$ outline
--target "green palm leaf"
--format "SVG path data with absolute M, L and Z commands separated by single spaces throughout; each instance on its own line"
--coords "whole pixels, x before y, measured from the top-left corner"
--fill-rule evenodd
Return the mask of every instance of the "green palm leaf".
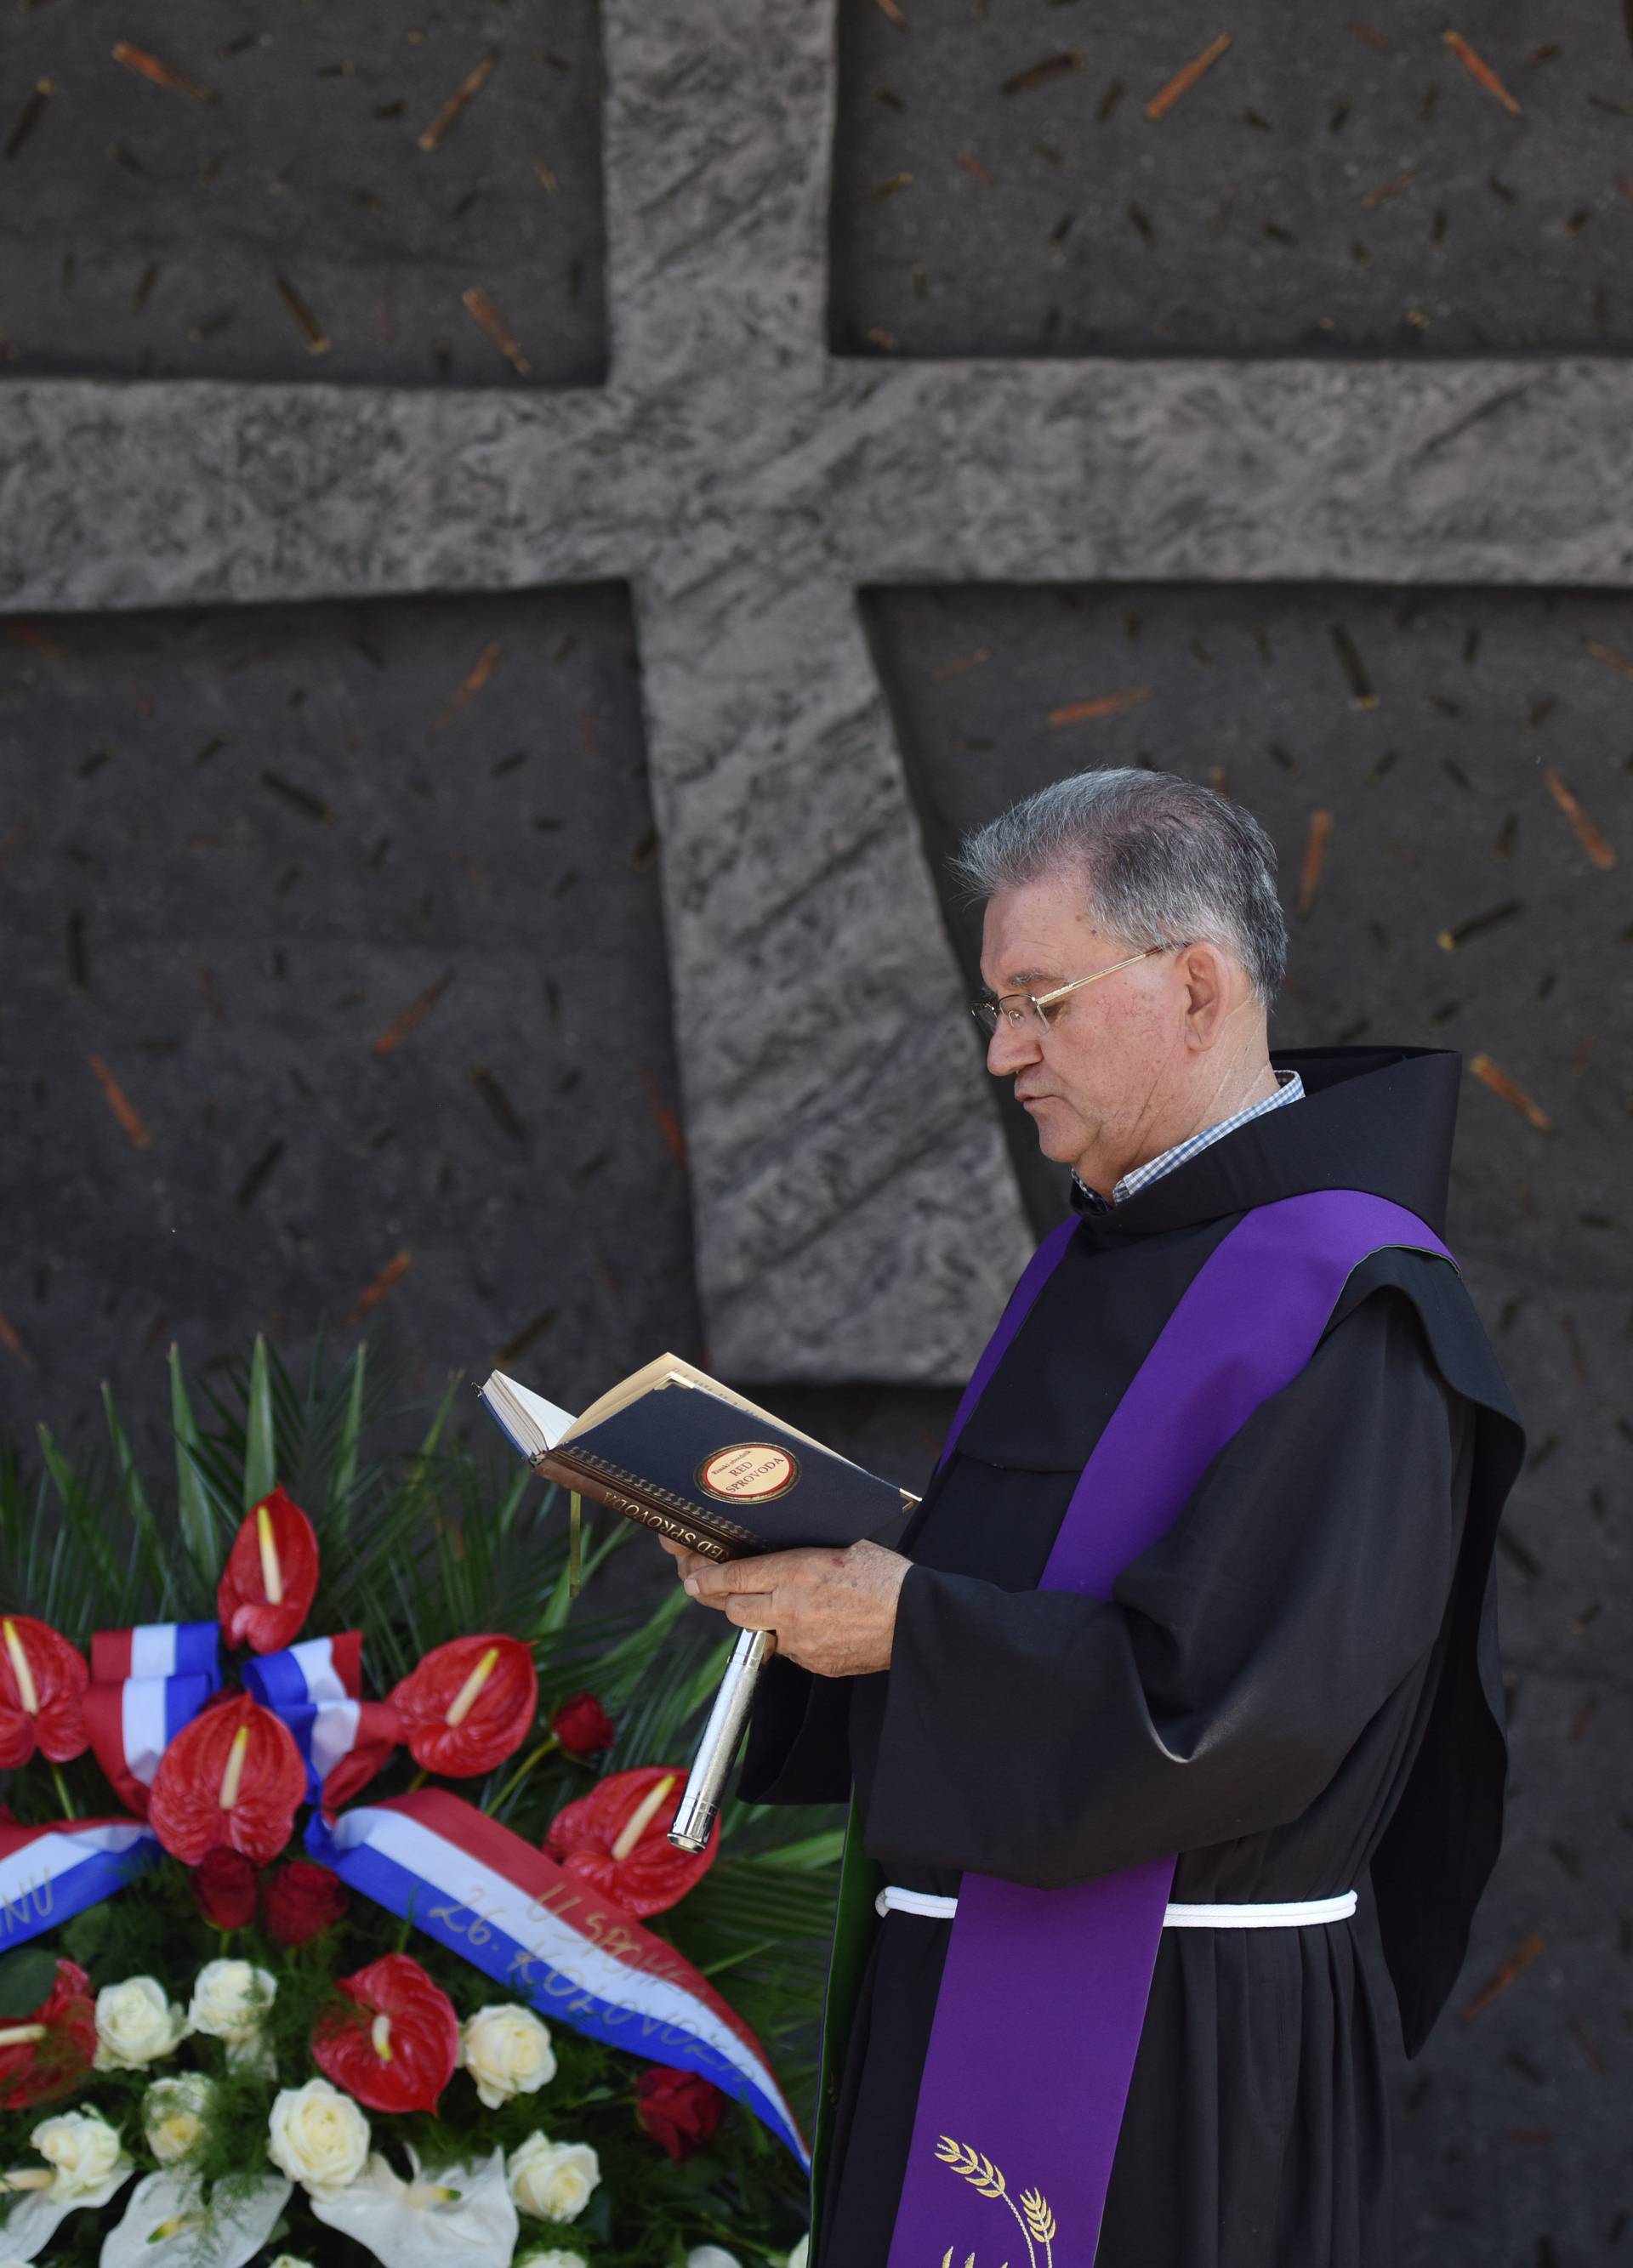
M 328 1508 L 331 1520 L 341 1525 L 345 1523 L 357 1476 L 358 1447 L 363 1418 L 366 1343 L 358 1345 L 351 1365 L 343 1420 L 333 1458 L 328 1493 Z
M 42 1422 L 36 1427 L 43 1460 L 60 1501 L 61 1545 L 52 1558 L 42 1619 L 82 1626 L 87 1609 L 104 1603 L 116 1618 L 132 1590 L 104 1524 L 94 1469 L 82 1474 L 60 1450 L 48 1427 Z
M 188 1612 L 197 1604 L 189 1569 L 177 1564 L 169 1551 L 141 1480 L 107 1381 L 102 1381 L 101 1395 L 111 1441 L 120 1499 L 129 1523 L 132 1573 L 140 1594 L 155 1597 L 159 1616 L 166 1617 Z
M 257 1333 L 254 1345 L 248 1390 L 242 1484 L 242 1508 L 246 1513 L 270 1492 L 276 1484 L 277 1469 L 277 1443 L 265 1336 Z
M 212 1586 L 219 1570 L 213 1521 L 197 1454 L 199 1436 L 181 1371 L 179 1347 L 172 1342 L 168 1357 L 171 1386 L 172 1425 L 176 1445 L 178 1517 L 183 1544 L 201 1580 Z

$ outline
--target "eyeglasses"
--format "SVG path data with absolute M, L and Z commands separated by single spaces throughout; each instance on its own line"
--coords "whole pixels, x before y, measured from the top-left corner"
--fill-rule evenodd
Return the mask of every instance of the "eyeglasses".
M 1144 949 L 1089 976 L 1070 982 L 1039 996 L 1019 992 L 972 1004 L 971 1013 L 988 1035 L 997 1033 L 1001 1016 L 1012 1030 L 1033 1020 L 1045 1031 L 1053 1028 L 1049 1011 L 1067 996 L 1153 954 L 1184 949 L 1194 939 L 1171 945 L 1157 945 Z

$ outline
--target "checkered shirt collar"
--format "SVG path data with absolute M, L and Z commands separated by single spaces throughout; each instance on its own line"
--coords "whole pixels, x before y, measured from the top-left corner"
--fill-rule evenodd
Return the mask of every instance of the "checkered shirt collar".
M 1080 1208 L 1091 1213 L 1105 1212 L 1247 1122 L 1304 1096 L 1302 1078 L 1297 1070 L 1277 1070 L 1278 1092 L 1194 1134 L 1128 1172 L 1115 1183 L 1110 1202 L 1082 1181 L 1074 1169 L 1072 1180 Z

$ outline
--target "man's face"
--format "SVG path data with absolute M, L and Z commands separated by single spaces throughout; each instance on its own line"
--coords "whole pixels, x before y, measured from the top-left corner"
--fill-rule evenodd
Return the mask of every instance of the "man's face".
M 1016 1027 L 1002 1020 L 988 1042 L 987 1068 L 995 1076 L 1014 1079 L 1016 1094 L 1034 1124 L 1045 1156 L 1075 1167 L 1090 1184 L 1107 1189 L 1136 1155 L 1143 1129 L 1162 1114 L 1185 1057 L 1184 1032 L 1189 994 L 1180 954 L 1167 954 L 1136 961 L 1052 1006 L 1047 1031 L 1030 1010 Z M 986 906 L 981 981 L 994 993 L 1041 993 L 1125 959 L 1137 948 L 1103 928 L 1084 908 L 1085 889 L 1077 876 L 1066 873 L 1000 892 Z

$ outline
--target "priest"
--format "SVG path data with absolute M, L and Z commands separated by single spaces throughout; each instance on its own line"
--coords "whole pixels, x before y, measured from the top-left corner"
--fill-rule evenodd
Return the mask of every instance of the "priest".
M 780 1553 L 715 1567 L 676 1552 L 692 1596 L 777 1640 L 751 1733 L 743 1792 L 775 1802 L 853 1803 L 829 2002 L 814 2200 L 818 2268 L 1384 2268 L 1393 2258 L 1382 2011 L 1350 1918 L 1369 1883 L 1407 2052 L 1416 2053 L 1450 1993 L 1500 1840 L 1505 1759 L 1491 1554 L 1500 1510 L 1525 1454 L 1519 1419 L 1444 1233 L 1460 1062 L 1453 1051 L 1400 1046 L 1271 1049 L 1266 1030 L 1287 954 L 1271 842 L 1245 809 L 1177 775 L 1107 768 L 1052 784 L 965 839 L 959 866 L 985 908 L 979 1021 L 1046 1156 L 1069 1174 L 1070 1212 L 1035 1255 L 963 1399 L 947 1448 L 898 1546 Z

